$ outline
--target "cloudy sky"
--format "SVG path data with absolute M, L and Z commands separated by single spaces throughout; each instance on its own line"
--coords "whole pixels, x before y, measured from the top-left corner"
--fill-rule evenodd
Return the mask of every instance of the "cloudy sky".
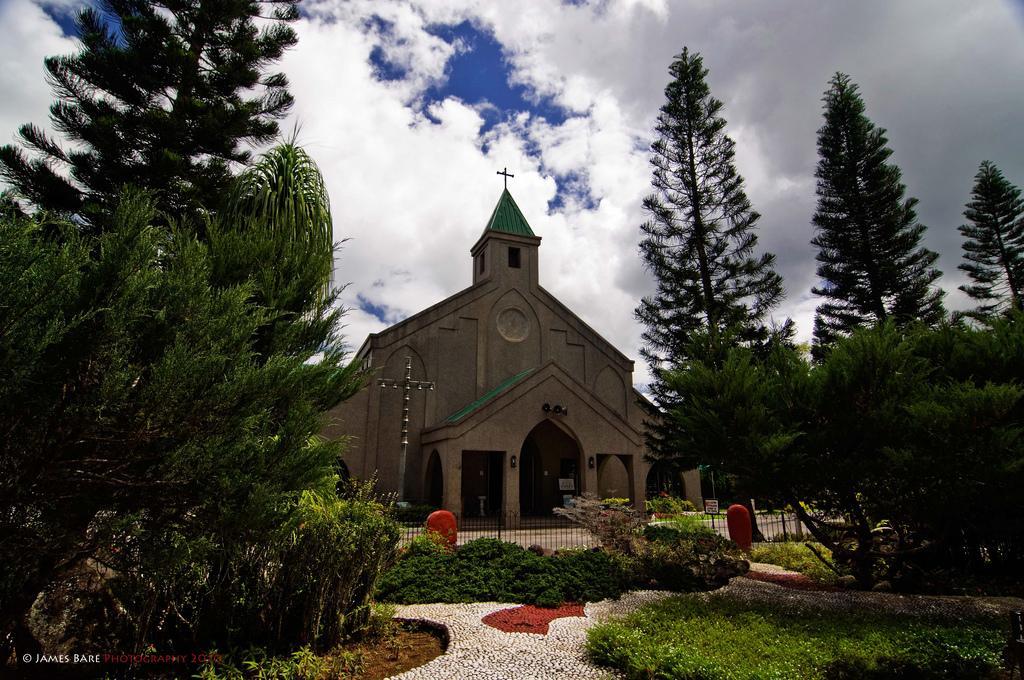
M 789 295 L 775 317 L 796 319 L 800 339 L 809 339 L 816 300 L 808 292 L 815 279 L 810 220 L 814 207 L 815 132 L 821 123 L 821 96 L 833 72 L 843 70 L 860 85 L 872 121 L 885 128 L 909 194 L 920 199 L 919 217 L 928 227 L 926 246 L 938 251 L 949 307 L 962 309 L 959 226 L 979 161 L 992 159 L 1015 184 L 1024 184 L 1024 1 L 1019 0 L 891 0 L 832 1 L 597 0 L 559 3 L 555 0 L 306 0 L 297 30 L 301 40 L 282 62 L 297 103 L 285 131 L 298 124 L 300 141 L 320 164 L 330 189 L 337 239 L 348 239 L 338 261 L 338 280 L 347 282 L 347 334 L 354 347 L 366 336 L 467 286 L 471 279 L 469 251 L 502 190 L 496 171 L 506 166 L 515 176 L 509 187 L 536 233 L 541 236 L 541 283 L 628 355 L 637 358 L 641 330 L 632 317 L 637 300 L 653 288 L 637 251 L 642 197 L 649 192 L 648 146 L 672 58 L 684 45 L 703 54 L 713 94 L 723 100 L 728 133 L 737 141 L 737 163 L 760 219 L 760 247 L 775 253 Z M 75 50 L 67 13 L 82 0 L 0 0 L 0 134 L 6 142 L 22 122 L 44 123 L 51 96 L 43 78 L 43 57 Z M 647 370 L 638 359 L 635 383 L 646 383 Z

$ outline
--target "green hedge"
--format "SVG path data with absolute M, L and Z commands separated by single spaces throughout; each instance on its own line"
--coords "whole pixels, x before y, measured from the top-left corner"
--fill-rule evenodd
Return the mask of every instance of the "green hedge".
M 431 505 L 425 504 L 410 504 L 402 506 L 396 505 L 392 511 L 392 515 L 395 521 L 405 524 L 422 524 L 430 514 L 439 509 Z
M 685 515 L 667 521 L 646 525 L 643 529 L 643 537 L 650 541 L 673 542 L 690 538 L 710 536 L 719 536 L 716 532 L 697 518 Z M 735 548 L 735 544 L 723 538 L 721 545 L 723 549 L 730 547 Z
M 563 550 L 550 557 L 538 555 L 514 544 L 483 538 L 472 541 L 452 552 L 425 536 L 418 537 L 380 580 L 377 592 L 378 601 L 404 604 L 442 602 L 452 603 L 486 601 L 519 602 L 554 607 L 564 602 L 588 602 L 617 597 L 630 588 L 654 587 L 684 592 L 706 590 L 724 585 L 731 577 L 747 572 L 747 563 L 735 544 L 717 535 L 665 526 L 646 527 L 644 537 L 635 537 L 631 554 L 625 555 L 602 549 Z
M 780 611 L 768 606 L 745 603 L 738 596 L 719 593 L 709 598 L 673 598 L 643 607 L 624 619 L 595 626 L 588 634 L 587 651 L 595 662 L 621 670 L 628 679 L 745 680 L 768 678 L 775 680 L 830 680 L 862 678 L 966 679 L 999 678 L 999 661 L 1005 634 L 996 620 L 961 620 L 942 623 L 866 612 L 836 612 Z
M 540 556 L 514 544 L 487 538 L 475 539 L 451 553 L 426 537 L 416 539 L 392 568 L 384 573 L 378 585 L 377 596 L 378 601 L 406 604 L 440 602 L 451 603 L 485 601 L 517 602 L 553 606 L 566 602 L 587 602 L 617 597 L 630 585 L 624 561 L 602 550 L 566 550 L 552 557 Z
M 696 506 L 689 500 L 668 496 L 658 496 L 645 502 L 645 507 L 647 512 L 668 515 L 674 515 L 681 514 L 685 512 L 693 512 L 697 511 Z
M 639 569 L 645 579 L 653 580 L 659 588 L 682 592 L 698 591 L 723 586 L 733 577 L 747 572 L 748 564 L 744 556 L 735 543 L 701 526 L 693 527 L 683 524 L 667 524 L 647 525 L 643 531 L 644 541 L 638 541 L 634 547 Z

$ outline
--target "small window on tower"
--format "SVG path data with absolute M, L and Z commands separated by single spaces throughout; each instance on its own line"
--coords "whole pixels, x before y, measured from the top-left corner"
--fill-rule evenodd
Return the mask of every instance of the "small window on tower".
M 508 250 L 508 261 L 509 267 L 514 268 L 520 268 L 521 264 L 520 249 L 511 247 Z
M 479 257 L 479 262 L 478 269 L 480 274 L 484 273 L 485 265 L 485 257 L 486 253 L 482 251 Z

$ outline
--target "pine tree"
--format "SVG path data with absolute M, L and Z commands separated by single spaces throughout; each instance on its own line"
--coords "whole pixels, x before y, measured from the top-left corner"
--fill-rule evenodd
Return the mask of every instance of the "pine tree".
M 963 286 L 959 288 L 981 304 L 970 315 L 982 319 L 1013 309 L 1022 310 L 1021 296 L 1024 292 L 1024 206 L 1019 189 L 1008 182 L 997 167 L 989 161 L 983 161 L 975 178 L 972 199 L 967 205 L 964 214 L 969 223 L 958 227 L 964 238 L 963 248 L 965 262 L 958 267 L 967 273 L 975 283 Z
M 91 223 L 99 212 L 110 212 L 123 186 L 131 184 L 156 194 L 158 209 L 171 216 L 195 215 L 204 206 L 215 206 L 231 180 L 231 165 L 248 163 L 250 156 L 244 145 L 266 143 L 278 133 L 277 122 L 293 104 L 284 75 L 263 73 L 297 39 L 289 23 L 299 17 L 295 0 L 173 0 L 165 3 L 148 0 L 104 0 L 101 12 L 89 6 L 76 17 L 82 49 L 75 55 L 48 58 L 44 63 L 57 100 L 50 108 L 53 127 L 73 144 L 69 150 L 31 123 L 20 127 L 22 149 L 12 145 L 0 146 L 0 173 L 24 200 L 48 211 L 75 215 Z M 256 20 L 266 25 L 258 30 Z M 253 88 L 258 94 L 245 96 Z
M 916 220 L 916 198 L 905 198 L 900 169 L 887 161 L 893 152 L 888 148 L 884 129 L 876 128 L 865 114 L 865 106 L 856 86 L 847 75 L 837 72 L 824 96 L 825 122 L 818 132 L 819 163 L 816 171 L 818 202 L 813 222 L 817 231 L 811 243 L 819 249 L 817 274 L 822 284 L 811 291 L 826 298 L 817 309 L 814 332 L 816 357 L 838 337 L 862 326 L 875 325 L 890 319 L 901 325 L 917 320 L 933 324 L 943 319 L 942 291 L 932 285 L 942 274 L 933 266 L 939 255 L 919 245 L 926 228 Z
M 674 373 L 685 369 L 688 362 L 717 364 L 729 345 L 743 344 L 762 349 L 776 340 L 788 341 L 793 329 L 790 321 L 780 330 L 769 329 L 763 317 L 783 299 L 782 279 L 774 270 L 774 254 L 753 255 L 758 240 L 754 232 L 759 216 L 743 191 L 743 180 L 734 167 L 734 142 L 724 132 L 726 121 L 721 116 L 722 103 L 711 95 L 701 57 L 685 48 L 669 67 L 672 80 L 665 89 L 666 99 L 656 122 L 657 139 L 651 146 L 652 182 L 654 192 L 643 201 L 650 220 L 642 225 L 641 255 L 658 282 L 655 295 L 643 298 L 635 314 L 644 327 L 642 354 L 650 366 L 653 379 L 649 387 L 654 403 L 649 410 L 646 441 L 650 452 L 677 471 L 690 466 L 673 443 L 679 441 L 678 416 L 685 398 L 673 384 Z
M 656 378 L 652 389 L 659 401 L 667 397 L 658 373 L 665 368 L 678 368 L 692 353 L 691 344 L 695 337 L 706 335 L 714 343 L 727 336 L 737 342 L 757 343 L 770 335 L 763 318 L 783 297 L 782 279 L 774 270 L 774 254 L 753 255 L 758 240 L 754 232 L 759 216 L 744 193 L 742 177 L 736 172 L 734 142 L 724 132 L 726 122 L 721 116 L 722 103 L 711 95 L 702 58 L 684 48 L 669 68 L 672 79 L 665 91 L 666 100 L 657 119 L 657 140 L 652 144 L 653 194 L 644 199 L 644 207 L 651 219 L 640 226 L 644 237 L 639 245 L 646 265 L 656 278 L 657 292 L 643 299 L 635 314 L 645 328 L 643 354 Z

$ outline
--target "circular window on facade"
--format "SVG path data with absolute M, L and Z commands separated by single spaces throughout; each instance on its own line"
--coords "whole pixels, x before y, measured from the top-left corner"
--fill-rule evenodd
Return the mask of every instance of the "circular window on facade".
M 526 315 L 519 309 L 513 307 L 509 307 L 501 311 L 497 316 L 497 329 L 500 335 L 505 339 L 511 342 L 519 342 L 525 339 L 529 333 L 530 324 Z

